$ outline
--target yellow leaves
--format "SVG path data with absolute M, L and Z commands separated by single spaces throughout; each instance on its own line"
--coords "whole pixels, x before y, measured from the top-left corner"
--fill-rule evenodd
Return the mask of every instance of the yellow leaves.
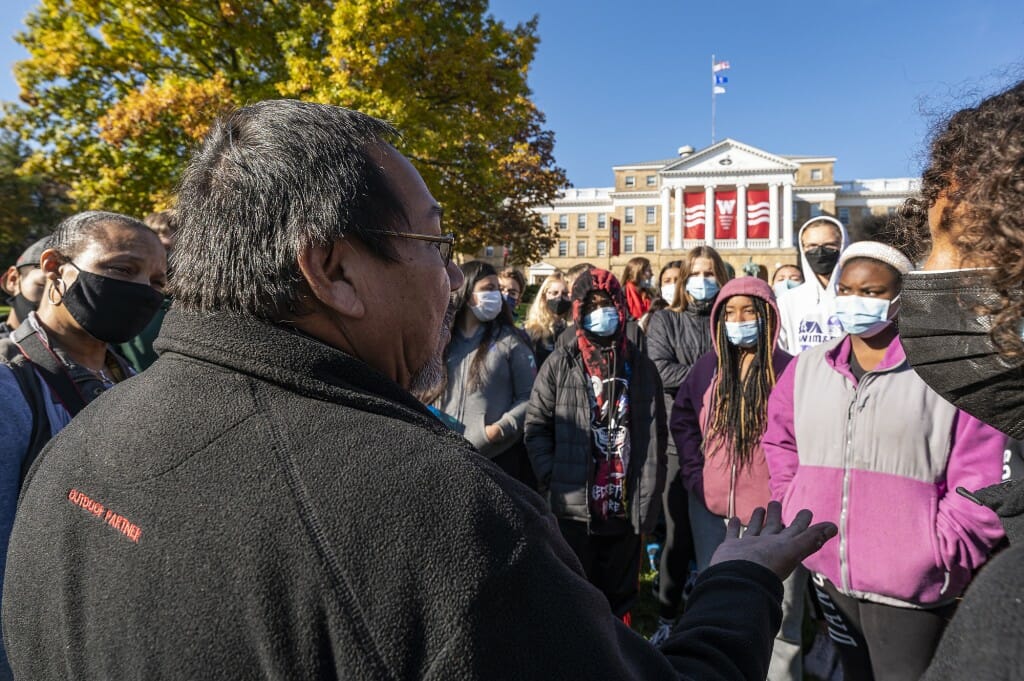
M 208 132 L 210 124 L 220 114 L 234 106 L 231 89 L 223 75 L 218 73 L 211 78 L 200 81 L 191 80 L 172 74 L 158 84 L 147 83 L 141 88 L 125 96 L 97 120 L 101 139 L 112 145 L 121 145 L 127 140 L 137 140 L 170 122 L 192 141 L 200 139 Z

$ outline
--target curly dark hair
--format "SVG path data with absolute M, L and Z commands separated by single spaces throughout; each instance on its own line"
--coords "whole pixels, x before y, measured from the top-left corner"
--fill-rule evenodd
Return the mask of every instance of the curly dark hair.
M 920 260 L 931 246 L 927 212 L 942 198 L 948 200 L 936 229 L 956 233 L 955 244 L 964 256 L 963 266 L 992 266 L 990 282 L 999 294 L 1000 302 L 979 312 L 993 316 L 992 340 L 1003 355 L 1012 358 L 1024 357 L 1024 345 L 1020 333 L 1020 324 L 1024 316 L 1024 297 L 1020 294 L 1024 282 L 1024 80 L 1004 91 L 986 99 L 976 106 L 958 111 L 936 133 L 931 141 L 929 163 L 922 176 L 921 198 L 908 199 L 900 212 L 903 245 L 912 259 Z

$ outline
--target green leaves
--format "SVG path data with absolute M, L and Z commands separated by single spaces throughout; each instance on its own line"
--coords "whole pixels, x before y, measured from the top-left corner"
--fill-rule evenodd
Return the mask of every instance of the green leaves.
M 551 247 L 554 237 L 526 207 L 552 201 L 567 180 L 553 160 L 553 134 L 543 129 L 544 118 L 532 102 L 526 76 L 537 46 L 536 19 L 510 28 L 488 16 L 484 0 L 184 0 L 168 3 L 145 0 L 44 0 L 27 20 L 28 29 L 17 37 L 31 57 L 15 67 L 23 104 L 9 109 L 3 124 L 33 146 L 22 170 L 51 177 L 67 186 L 77 209 L 104 207 L 141 215 L 171 204 L 173 189 L 190 151 L 218 114 L 247 102 L 282 96 L 339 104 L 389 120 L 404 133 L 401 150 L 411 158 L 446 211 L 446 227 L 459 235 L 460 250 L 470 254 L 485 245 L 509 245 L 520 263 L 537 258 Z

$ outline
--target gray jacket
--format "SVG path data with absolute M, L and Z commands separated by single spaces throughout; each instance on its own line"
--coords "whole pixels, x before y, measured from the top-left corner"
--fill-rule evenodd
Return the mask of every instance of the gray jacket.
M 521 439 L 527 406 L 536 373 L 536 367 L 532 351 L 513 328 L 507 327 L 501 329 L 496 339 L 489 346 L 481 373 L 480 386 L 471 391 L 468 387 L 471 366 L 477 352 L 484 326 L 471 339 L 464 338 L 457 330 L 453 332 L 447 360 L 447 388 L 438 408 L 465 425 L 464 436 L 486 457 L 493 458 L 507 450 Z M 497 424 L 501 430 L 501 437 L 492 443 L 485 435 L 485 426 Z
M 591 424 L 590 387 L 578 345 L 559 346 L 541 368 L 534 386 L 526 416 L 525 442 L 541 493 L 547 497 L 554 515 L 562 519 L 588 522 L 590 518 L 588 500 L 593 468 Z M 661 394 L 662 388 L 655 364 L 630 341 L 629 346 L 633 367 L 629 388 L 631 452 L 626 485 L 632 525 L 638 533 L 651 532 L 657 520 L 666 478 L 667 459 L 666 455 L 667 427 Z

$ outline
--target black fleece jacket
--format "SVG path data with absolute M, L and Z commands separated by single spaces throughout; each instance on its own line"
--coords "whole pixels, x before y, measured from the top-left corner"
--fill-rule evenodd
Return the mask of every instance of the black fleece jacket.
M 1024 678 L 1024 648 L 1021 644 L 1021 636 L 1024 631 L 1024 480 L 1011 480 L 1001 484 L 988 487 L 968 496 L 996 512 L 1002 520 L 1009 545 L 984 565 L 967 590 L 955 615 L 945 632 L 923 681 L 960 681 L 964 679 L 979 681 L 1013 681 Z
M 171 310 L 156 346 L 163 354 L 151 368 L 102 395 L 53 440 L 37 462 L 23 493 L 10 545 L 3 602 L 3 630 L 17 679 L 520 679 L 763 679 L 780 617 L 781 582 L 768 571 L 750 562 L 730 562 L 707 570 L 696 587 L 683 622 L 660 653 L 610 615 L 605 598 L 589 584 L 539 496 L 505 475 L 433 418 L 405 391 L 364 364 L 322 343 L 245 317 L 220 314 L 204 316 Z

